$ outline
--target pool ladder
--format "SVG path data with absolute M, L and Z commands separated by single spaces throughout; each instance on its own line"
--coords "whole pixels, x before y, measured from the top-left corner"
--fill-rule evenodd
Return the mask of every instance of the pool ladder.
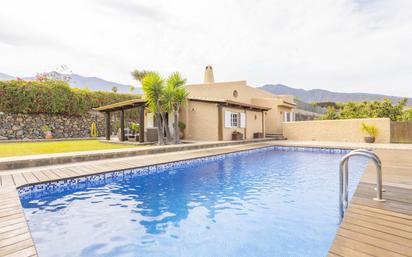
M 347 154 L 341 159 L 339 169 L 339 203 L 340 217 L 343 218 L 345 209 L 348 207 L 348 166 L 349 159 L 353 156 L 360 156 L 365 157 L 373 161 L 375 165 L 377 174 L 377 185 L 375 189 L 377 192 L 377 197 L 372 200 L 384 202 L 385 201 L 382 197 L 382 192 L 384 191 L 382 188 L 382 164 L 380 159 L 375 153 L 370 150 L 366 149 L 358 149 L 354 150 Z

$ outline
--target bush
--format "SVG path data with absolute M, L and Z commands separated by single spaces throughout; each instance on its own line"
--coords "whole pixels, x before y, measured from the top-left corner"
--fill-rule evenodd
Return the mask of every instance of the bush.
M 132 122 L 131 122 L 129 126 L 131 131 L 135 132 L 133 133 L 138 133 L 140 128 L 140 125 L 138 123 Z
M 326 113 L 318 119 L 324 119 L 328 120 L 333 119 L 350 119 L 373 118 L 389 118 L 393 121 L 400 121 L 409 119 L 409 114 L 404 109 L 407 103 L 407 98 L 399 101 L 398 104 L 393 104 L 389 99 L 385 99 L 381 101 L 350 102 L 339 104 L 337 104 L 337 108 L 330 107 Z
M 0 111 L 14 113 L 39 113 L 52 114 L 77 115 L 83 115 L 93 108 L 131 99 L 140 98 L 140 96 L 135 94 L 118 94 L 109 92 L 97 91 L 93 91 L 86 89 L 70 88 L 67 82 L 57 80 L 35 81 L 23 81 L 11 80 L 9 81 L 0 81 Z

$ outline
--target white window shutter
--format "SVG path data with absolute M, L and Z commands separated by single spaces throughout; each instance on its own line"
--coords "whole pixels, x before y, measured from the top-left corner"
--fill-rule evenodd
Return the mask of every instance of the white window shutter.
M 245 113 L 240 113 L 240 128 L 246 128 L 246 117 Z
M 225 111 L 225 116 L 224 114 L 225 123 L 224 121 L 225 128 L 231 128 L 231 112 L 227 111 Z

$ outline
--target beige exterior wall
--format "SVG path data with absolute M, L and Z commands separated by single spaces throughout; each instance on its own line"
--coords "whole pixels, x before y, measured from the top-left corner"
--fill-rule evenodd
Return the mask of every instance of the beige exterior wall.
M 283 120 L 283 112 L 291 112 L 293 108 L 289 107 L 286 107 L 282 106 L 283 102 L 283 99 L 269 98 L 253 98 L 252 103 L 257 105 L 264 106 L 271 108 L 266 114 L 265 116 L 266 128 L 266 133 L 275 134 L 282 134 L 282 130 L 283 130 L 282 126 Z
M 196 97 L 200 97 L 222 99 L 235 101 L 252 104 L 252 98 L 272 98 L 277 96 L 262 90 L 248 86 L 245 81 L 235 81 L 233 82 L 212 83 L 208 84 L 199 84 L 187 85 L 186 87 L 190 94 L 190 96 Z M 232 96 L 235 89 L 238 93 L 237 97 Z
M 390 118 L 379 118 L 377 119 L 359 119 L 337 120 L 302 121 L 296 122 L 289 122 L 283 123 L 283 135 L 290 140 L 313 141 L 329 141 L 352 142 L 364 142 L 365 135 L 361 130 L 361 124 L 364 122 L 370 125 L 374 125 L 378 127 L 379 133 L 376 139 L 376 143 L 390 143 Z
M 185 135 L 185 139 L 192 140 L 218 141 L 218 109 L 217 104 L 200 102 L 192 101 L 188 101 L 184 108 L 183 107 L 180 113 L 180 120 L 186 124 Z
M 188 104 L 183 107 L 180 113 L 180 120 L 186 123 L 185 135 L 185 139 L 190 140 L 195 140 L 216 141 L 219 139 L 218 118 L 219 118 L 218 111 L 218 105 L 213 103 L 209 103 L 193 101 L 189 101 Z M 253 133 L 259 132 L 263 132 L 262 127 L 262 112 L 235 108 L 222 107 L 222 121 L 221 119 L 223 139 L 225 141 L 232 140 L 232 134 L 235 130 L 241 133 L 248 139 L 253 139 Z M 225 111 L 228 111 L 236 113 L 245 113 L 246 121 L 246 128 L 240 128 L 240 123 L 238 128 L 226 128 L 225 125 L 224 115 Z
M 259 132 L 263 133 L 262 126 L 262 112 L 259 112 L 247 110 L 246 113 L 246 124 L 247 128 L 246 133 L 246 139 L 252 139 L 254 133 Z
M 283 117 L 280 112 L 286 111 L 290 112 L 294 108 L 290 106 L 285 106 L 283 100 L 293 104 L 293 96 L 285 95 L 275 95 L 270 93 L 247 85 L 245 81 L 233 81 L 235 82 L 211 83 L 190 85 L 186 86 L 189 93 L 189 97 L 197 97 L 221 99 L 229 100 L 271 108 L 265 116 L 265 132 L 273 134 L 282 134 L 282 125 Z M 236 89 L 237 93 L 237 97 L 235 97 L 233 93 Z

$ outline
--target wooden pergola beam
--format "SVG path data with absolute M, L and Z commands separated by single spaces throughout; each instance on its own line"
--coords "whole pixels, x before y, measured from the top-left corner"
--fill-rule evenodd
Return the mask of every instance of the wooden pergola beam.
M 111 131 L 110 120 L 110 112 L 105 112 L 105 119 L 106 125 L 105 132 L 106 140 L 110 140 Z
M 121 109 L 120 116 L 120 141 L 125 141 L 125 136 L 124 127 L 125 127 L 124 125 L 125 121 L 124 116 L 124 111 L 125 110 Z

